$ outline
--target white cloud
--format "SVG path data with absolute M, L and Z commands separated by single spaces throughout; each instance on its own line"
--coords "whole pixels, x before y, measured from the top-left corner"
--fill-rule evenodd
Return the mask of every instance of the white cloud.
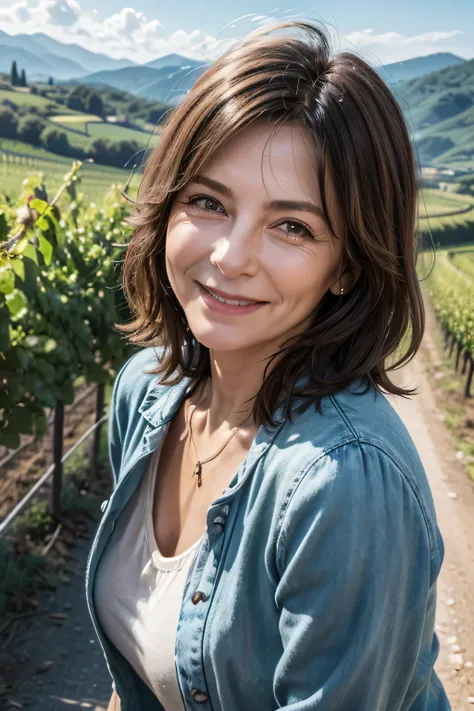
M 67 27 L 74 25 L 79 20 L 81 11 L 80 5 L 74 0 L 51 0 L 43 4 L 43 7 L 47 17 L 47 22 L 58 26 Z
M 461 51 L 461 47 L 469 53 L 468 42 L 461 43 L 460 36 L 466 41 L 467 37 L 466 32 L 459 30 L 437 32 L 433 31 L 415 35 L 404 35 L 398 32 L 390 31 L 376 34 L 371 27 L 365 30 L 349 33 L 342 38 L 345 49 L 351 50 L 361 55 L 370 63 L 376 66 L 405 60 L 412 57 L 421 56 L 441 51 L 454 53 L 462 56 L 466 53 Z
M 372 28 L 352 33 L 344 36 L 351 44 L 358 46 L 366 46 L 376 44 L 395 46 L 408 46 L 413 44 L 426 43 L 434 43 L 451 38 L 458 35 L 465 35 L 463 31 L 457 30 L 446 32 L 427 32 L 423 34 L 411 36 L 406 36 L 396 32 L 387 32 L 374 35 Z
M 77 0 L 18 0 L 6 8 L 0 8 L 0 28 L 12 34 L 41 31 L 62 42 L 76 42 L 93 51 L 104 53 L 116 58 L 127 57 L 137 62 L 147 62 L 160 56 L 175 52 L 199 60 L 214 59 L 237 39 L 237 37 L 223 39 L 223 30 L 236 27 L 241 21 L 248 23 L 247 29 L 231 33 L 243 36 L 252 24 L 264 25 L 278 17 L 250 14 L 229 23 L 219 32 L 219 40 L 198 30 L 187 32 L 181 29 L 166 35 L 165 29 L 158 18 L 151 18 L 129 6 L 100 20 L 98 8 L 84 11 Z M 441 50 L 457 53 L 456 49 L 460 44 L 459 35 L 466 35 L 463 31 L 433 32 L 409 36 L 394 32 L 375 33 L 371 27 L 339 37 L 340 48 L 358 51 L 372 64 L 388 63 Z M 468 50 L 465 36 L 463 45 Z M 338 45 L 337 38 L 333 46 Z

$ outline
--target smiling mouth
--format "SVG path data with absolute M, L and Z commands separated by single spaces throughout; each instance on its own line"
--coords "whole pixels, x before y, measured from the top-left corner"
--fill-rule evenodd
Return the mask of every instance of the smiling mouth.
M 225 298 L 213 292 L 208 288 L 201 285 L 204 290 L 211 296 L 218 301 L 233 306 L 248 306 L 261 304 L 269 302 L 249 300 Z

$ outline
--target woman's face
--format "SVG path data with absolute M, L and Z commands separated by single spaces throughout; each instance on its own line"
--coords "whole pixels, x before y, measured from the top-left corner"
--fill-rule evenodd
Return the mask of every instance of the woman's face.
M 195 177 L 176 195 L 169 218 L 166 243 L 166 269 L 171 286 L 186 315 L 190 329 L 197 340 L 213 351 L 276 350 L 290 336 L 304 331 L 316 307 L 328 289 L 339 295 L 342 241 L 330 233 L 322 215 L 322 207 L 310 144 L 301 127 L 287 125 L 280 128 L 267 143 L 272 127 L 263 122 L 246 128 L 209 158 Z M 330 186 L 327 187 L 330 214 L 333 215 Z M 234 303 L 226 304 L 214 297 L 223 295 Z M 291 203 L 307 203 L 303 209 Z

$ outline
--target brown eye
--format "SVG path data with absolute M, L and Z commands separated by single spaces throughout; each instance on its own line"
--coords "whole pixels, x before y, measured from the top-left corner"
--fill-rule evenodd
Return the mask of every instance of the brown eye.
M 217 212 L 213 209 L 209 209 L 206 205 L 206 207 L 201 207 L 203 206 L 197 204 L 198 202 L 203 201 L 208 204 L 210 203 L 219 206 L 221 205 L 214 199 L 208 196 L 196 196 L 188 199 L 185 204 L 193 205 L 197 205 L 199 208 L 204 210 L 208 212 Z

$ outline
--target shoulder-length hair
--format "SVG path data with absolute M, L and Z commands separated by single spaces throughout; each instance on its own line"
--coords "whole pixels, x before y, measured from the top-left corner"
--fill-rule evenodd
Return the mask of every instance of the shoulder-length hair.
M 309 329 L 286 343 L 267 363 L 261 388 L 254 398 L 253 413 L 256 423 L 274 424 L 273 413 L 282 404 L 290 418 L 294 396 L 309 397 L 320 410 L 322 397 L 341 390 L 356 380 L 393 394 L 407 396 L 416 392 L 393 384 L 387 373 L 412 359 L 419 347 L 424 329 L 424 308 L 416 271 L 418 191 L 416 164 L 407 126 L 398 102 L 377 72 L 360 57 L 350 52 L 332 53 L 326 32 L 311 22 L 286 20 L 252 30 L 208 67 L 183 99 L 166 117 L 160 139 L 145 167 L 135 208 L 128 221 L 134 229 L 123 263 L 123 287 L 134 318 L 129 324 L 115 324 L 135 346 L 163 346 L 159 367 L 149 373 L 159 374 L 162 383 L 172 385 L 189 375 L 195 383 L 210 375 L 209 350 L 197 341 L 187 329 L 186 317 L 170 286 L 165 267 L 165 238 L 173 199 L 211 154 L 240 130 L 261 119 L 278 126 L 287 121 L 298 122 L 313 141 L 315 163 L 326 220 L 334 233 L 326 203 L 325 178 L 328 170 L 343 228 L 345 269 L 357 269 L 357 282 L 347 295 L 335 296 L 328 291 L 316 309 Z M 301 33 L 272 35 L 273 31 L 291 28 Z M 303 390 L 294 386 L 302 376 Z

